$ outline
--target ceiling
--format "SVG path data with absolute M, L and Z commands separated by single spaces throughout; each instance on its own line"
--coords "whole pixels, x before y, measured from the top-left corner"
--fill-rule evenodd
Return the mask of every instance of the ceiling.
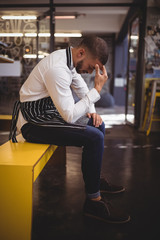
M 74 20 L 56 20 L 55 28 L 56 32 L 74 32 L 91 33 L 95 32 L 102 33 L 114 33 L 118 34 L 122 26 L 130 6 L 126 4 L 132 4 L 133 0 L 93 0 L 83 0 L 79 1 L 80 4 L 84 4 L 84 5 L 88 4 L 88 6 L 77 6 L 74 4 L 79 4 L 77 0 L 54 0 L 55 5 L 59 5 L 56 8 L 56 14 L 69 14 L 73 13 L 79 16 Z M 42 7 L 36 6 L 31 8 L 24 6 L 17 8 L 10 8 L 11 3 L 13 6 L 13 0 L 1 0 L 0 5 L 1 6 L 0 11 L 0 16 L 4 15 L 25 14 L 23 15 L 30 14 L 35 14 L 38 16 L 42 14 L 50 9 L 47 7 Z M 48 1 L 44 0 L 14 0 L 14 4 L 31 4 L 45 4 L 49 4 L 49 0 Z M 100 3 L 108 4 L 112 4 L 112 6 L 89 6 L 89 4 L 102 4 Z M 63 4 L 72 4 L 72 7 L 63 6 Z M 1 7 L 4 5 L 5 3 L 5 7 Z M 119 4 L 125 4 L 122 6 Z

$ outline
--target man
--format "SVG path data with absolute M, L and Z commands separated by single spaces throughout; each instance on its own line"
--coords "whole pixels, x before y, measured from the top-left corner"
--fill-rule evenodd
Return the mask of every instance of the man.
M 83 147 L 82 160 L 82 170 L 87 198 L 84 204 L 84 214 L 90 216 L 109 222 L 118 223 L 124 223 L 129 221 L 130 217 L 122 214 L 112 214 L 104 199 L 103 200 L 99 191 L 115 193 L 124 191 L 123 187 L 109 185 L 105 179 L 100 179 L 102 161 L 104 145 L 104 140 L 105 128 L 101 118 L 95 111 L 94 103 L 99 100 L 101 91 L 104 84 L 107 80 L 107 73 L 105 67 L 108 57 L 108 50 L 106 42 L 102 39 L 94 36 L 85 37 L 77 47 L 60 50 L 54 52 L 39 62 L 23 85 L 20 90 L 20 101 L 15 106 L 15 111 L 13 119 L 17 120 L 17 128 L 21 131 L 23 136 L 28 142 L 53 144 L 61 146 L 76 146 Z M 95 70 L 94 88 L 89 91 L 88 87 L 80 74 L 83 73 L 91 73 Z M 14 141 L 16 141 L 15 135 L 16 129 L 16 122 L 13 121 L 12 130 L 10 137 Z M 76 122 L 87 113 L 88 119 L 88 123 L 84 124 Z M 80 100 L 75 103 L 71 88 L 76 93 Z M 20 108 L 19 115 L 17 113 Z

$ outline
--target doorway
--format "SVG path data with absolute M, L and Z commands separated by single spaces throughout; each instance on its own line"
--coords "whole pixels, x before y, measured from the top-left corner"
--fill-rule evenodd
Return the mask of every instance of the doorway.
M 126 103 L 126 107 L 125 111 L 126 119 L 127 122 L 134 125 L 135 123 L 135 119 L 136 99 L 136 94 L 137 80 L 138 58 L 139 38 L 139 17 L 136 17 L 131 21 L 129 29 L 129 41 L 128 56 L 128 60 L 127 79 L 127 88 Z

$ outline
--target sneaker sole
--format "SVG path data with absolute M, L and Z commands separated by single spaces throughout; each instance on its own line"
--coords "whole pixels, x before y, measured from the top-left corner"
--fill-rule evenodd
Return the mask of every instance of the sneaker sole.
M 123 189 L 116 191 L 110 191 L 104 190 L 100 190 L 101 193 L 104 193 L 115 194 L 124 192 L 126 189 L 124 187 Z
M 93 215 L 86 213 L 84 213 L 84 216 L 96 219 L 110 224 L 121 224 L 128 223 L 131 219 L 129 215 L 128 219 L 121 221 L 117 221 L 107 220 Z

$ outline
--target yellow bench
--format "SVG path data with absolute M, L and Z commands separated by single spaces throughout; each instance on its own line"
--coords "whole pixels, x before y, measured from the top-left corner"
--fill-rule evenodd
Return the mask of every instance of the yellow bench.
M 36 144 L 25 142 L 22 136 L 20 134 L 17 138 L 19 143 L 13 143 L 9 141 L 4 144 L 0 146 L 0 240 L 31 240 L 32 218 L 33 184 L 46 164 L 53 154 L 57 148 L 57 146 L 45 144 Z M 63 150 L 64 154 L 61 155 L 65 164 L 65 151 Z
M 12 115 L 0 115 L 0 120 L 12 120 Z

